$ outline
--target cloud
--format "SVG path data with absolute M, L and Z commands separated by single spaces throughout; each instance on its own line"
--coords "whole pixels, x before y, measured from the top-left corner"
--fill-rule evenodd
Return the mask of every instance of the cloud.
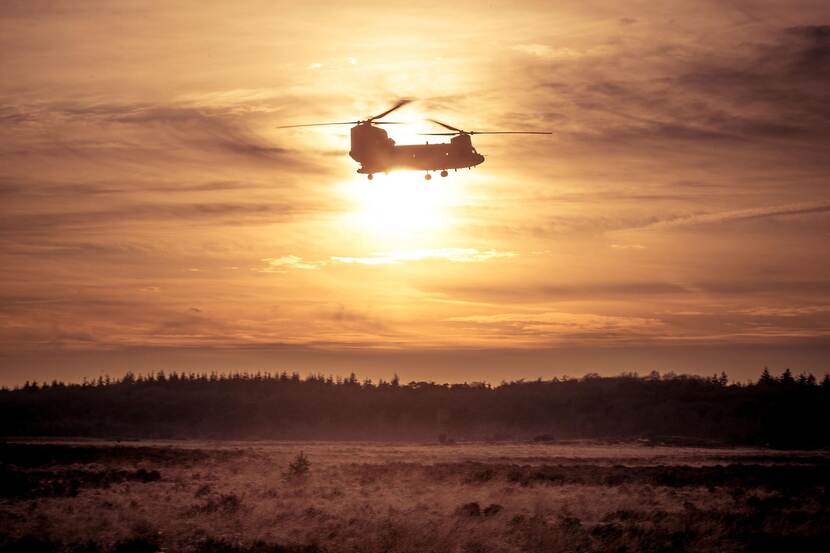
M 385 256 L 363 257 L 347 257 L 333 256 L 331 259 L 336 262 L 340 263 L 351 264 L 374 265 L 385 265 L 395 262 L 394 258 Z
M 93 153 L 101 159 L 133 160 L 137 158 L 152 159 L 153 164 L 182 157 L 204 160 L 206 156 L 220 154 L 269 163 L 276 162 L 296 168 L 314 169 L 301 153 L 273 144 L 254 133 L 250 127 L 248 112 L 238 108 L 245 105 L 244 98 L 233 104 L 217 104 L 194 107 L 185 103 L 154 104 L 150 103 L 102 103 L 91 99 L 87 101 L 16 104 L 0 105 L 0 119 L 16 126 L 16 133 L 0 143 L 0 154 L 33 155 L 40 153 L 56 156 L 76 155 L 80 152 Z M 48 135 L 42 133 L 44 128 L 50 128 Z
M 830 313 L 830 305 L 809 305 L 807 306 L 797 306 L 777 307 L 761 306 L 735 311 L 737 313 L 762 317 L 802 317 L 819 314 Z
M 787 32 L 794 40 L 794 45 L 790 62 L 790 67 L 793 72 L 804 75 L 808 78 L 825 80 L 830 78 L 830 25 L 802 25 L 788 28 Z
M 830 200 L 826 201 L 815 201 L 784 205 L 706 213 L 670 218 L 647 224 L 638 228 L 662 228 L 708 224 L 713 224 L 745 220 L 757 219 L 781 216 L 793 216 L 825 213 L 830 212 Z
M 676 282 L 643 280 L 639 281 L 607 281 L 552 284 L 479 282 L 450 284 L 441 281 L 419 287 L 425 293 L 448 299 L 494 303 L 531 305 L 535 303 L 563 301 L 619 301 L 659 305 L 674 299 L 700 299 L 702 293 L 716 299 L 722 304 L 739 299 L 755 297 L 766 299 L 770 297 L 778 298 L 823 297 L 830 294 L 830 280 L 810 280 L 802 278 L 776 279 L 755 273 L 745 278 L 728 277 L 701 279 L 690 277 Z
M 367 265 L 372 266 L 434 260 L 440 260 L 458 263 L 470 263 L 483 262 L 499 258 L 507 258 L 517 256 L 517 252 L 503 252 L 495 250 L 480 250 L 473 248 L 447 248 L 431 249 L 423 249 L 405 250 L 379 253 L 364 257 L 340 256 L 331 256 L 328 260 L 308 261 L 299 256 L 289 255 L 276 258 L 265 258 L 261 260 L 267 265 L 261 272 L 273 272 L 284 273 L 290 268 L 302 269 L 306 270 L 317 269 L 333 263 Z
M 201 109 L 215 110 L 218 108 L 229 109 L 231 113 L 237 114 L 262 113 L 269 113 L 280 111 L 281 104 L 284 104 L 285 99 L 280 97 L 280 90 L 276 88 L 234 88 L 215 90 L 190 92 L 176 96 L 176 100 L 186 107 Z
M 583 56 L 578 52 L 569 48 L 554 48 L 544 44 L 531 43 L 529 44 L 519 44 L 512 47 L 513 50 L 526 54 L 549 60 L 566 59 L 573 59 Z
M 595 338 L 605 341 L 624 340 L 665 331 L 665 324 L 660 320 L 651 318 L 616 316 L 585 313 L 551 312 L 536 312 L 534 313 L 509 313 L 490 315 L 477 315 L 447 318 L 446 322 L 462 324 L 467 328 L 475 327 L 502 334 L 545 339 L 560 338 L 590 339 Z
M 821 338 L 830 334 L 830 325 L 826 319 L 827 306 L 804 306 L 791 308 L 765 308 L 734 311 L 717 307 L 708 312 L 698 311 L 686 311 L 662 314 L 660 318 L 652 317 L 608 315 L 589 313 L 576 313 L 551 311 L 519 313 L 514 312 L 491 315 L 475 315 L 449 318 L 444 321 L 459 326 L 471 339 L 509 341 L 531 346 L 555 343 L 608 345 L 617 343 L 642 344 L 647 342 L 660 343 L 741 343 L 762 340 Z
M 541 112 L 555 115 L 558 134 L 569 142 L 601 142 L 613 145 L 615 149 L 640 149 L 645 141 L 660 146 L 667 141 L 706 144 L 727 141 L 734 145 L 763 142 L 780 145 L 788 142 L 801 147 L 801 155 L 823 155 L 821 144 L 830 138 L 830 104 L 826 100 L 826 90 L 830 82 L 830 26 L 818 25 L 792 27 L 760 38 L 747 34 L 741 36 L 743 40 L 730 40 L 685 44 L 656 39 L 640 42 L 634 37 L 595 52 L 588 62 L 558 67 L 557 71 L 531 71 L 539 85 L 550 93 L 538 98 Z M 532 55 L 540 66 L 562 52 L 538 43 L 513 47 Z M 619 70 L 624 62 L 626 71 Z
M 267 189 L 267 185 L 255 181 L 211 180 L 203 182 L 183 182 L 179 180 L 147 179 L 110 178 L 85 182 L 78 182 L 74 180 L 53 181 L 32 179 L 24 176 L 0 176 L 0 195 L 7 201 L 35 200 L 39 202 L 51 200 L 72 200 L 81 197 L 90 197 L 106 195 L 112 196 L 130 194 L 142 195 L 148 192 L 171 193 L 193 193 L 197 196 L 204 197 L 203 192 L 214 192 Z
M 26 235 L 51 235 L 58 231 L 86 229 L 102 229 L 131 224 L 155 221 L 174 226 L 186 221 L 195 224 L 218 224 L 234 226 L 269 223 L 291 219 L 304 214 L 316 212 L 316 207 L 276 203 L 227 202 L 168 203 L 137 203 L 126 207 L 114 206 L 108 209 L 81 211 L 48 212 L 35 212 L 5 216 L 0 223 L 0 231 L 6 231 L 16 235 L 16 239 Z
M 424 292 L 443 296 L 452 299 L 461 299 L 474 301 L 493 302 L 525 303 L 559 301 L 569 301 L 585 299 L 593 300 L 611 298 L 635 298 L 639 299 L 663 296 L 680 296 L 693 293 L 694 289 L 691 285 L 687 286 L 677 283 L 657 281 L 621 282 L 607 281 L 606 282 L 554 284 L 507 283 L 503 284 L 493 283 L 446 284 L 442 282 L 421 288 Z
M 339 263 L 373 265 L 384 265 L 410 261 L 441 260 L 460 263 L 481 262 L 493 259 L 515 257 L 518 253 L 510 251 L 504 252 L 491 249 L 482 251 L 474 248 L 448 248 L 432 249 L 422 248 L 424 249 L 406 250 L 380 253 L 367 257 L 348 257 L 332 256 L 332 260 Z
M 263 272 L 286 273 L 289 268 L 304 270 L 312 270 L 317 269 L 325 265 L 325 261 L 312 262 L 306 261 L 301 257 L 293 255 L 289 255 L 276 258 L 263 258 L 262 260 L 267 266 L 260 271 Z

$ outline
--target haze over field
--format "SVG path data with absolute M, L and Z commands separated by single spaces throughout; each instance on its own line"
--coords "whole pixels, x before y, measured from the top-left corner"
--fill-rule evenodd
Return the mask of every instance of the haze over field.
M 7 533 L 0 531 L 0 550 L 111 553 L 160 550 L 193 553 L 400 553 L 459 551 L 465 553 L 638 552 L 824 552 L 830 533 L 827 514 L 828 456 L 725 449 L 610 447 L 595 444 L 561 445 L 457 445 L 226 443 L 190 441 L 132 444 L 0 444 L 0 456 L 11 463 L 0 467 L 0 512 L 10 523 Z M 305 451 L 306 472 L 291 474 L 290 466 L 300 447 Z
M 348 373 L 438 382 L 656 370 L 711 374 L 725 368 L 733 379 L 755 378 L 763 366 L 824 374 L 830 354 L 830 263 L 825 251 L 830 232 L 830 125 L 830 9 L 827 2 L 556 2 L 424 2 L 402 6 L 387 2 L 100 3 L 34 2 L 0 4 L 0 265 L 0 384 L 90 376 L 106 371 L 281 369 Z M 354 119 L 383 111 L 402 96 L 419 99 L 394 115 L 412 124 L 387 129 L 399 143 L 421 140 L 428 116 L 471 130 L 525 129 L 554 131 L 550 137 L 476 137 L 475 145 L 488 161 L 474 170 L 424 182 L 421 173 L 396 173 L 367 182 L 348 157 L 348 127 L 277 130 L 278 125 Z

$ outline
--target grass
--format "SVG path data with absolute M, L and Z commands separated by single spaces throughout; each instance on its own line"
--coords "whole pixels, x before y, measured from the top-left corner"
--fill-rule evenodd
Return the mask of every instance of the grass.
M 0 496 L 0 551 L 144 552 L 155 551 L 260 553 L 491 552 L 552 551 L 585 552 L 714 551 L 824 551 L 830 539 L 830 456 L 818 451 L 806 454 L 750 450 L 642 447 L 623 444 L 453 444 L 421 445 L 341 443 L 133 444 L 75 444 L 0 445 L 0 471 L 11 476 L 17 491 Z M 300 477 L 285 478 L 293 466 L 306 468 Z

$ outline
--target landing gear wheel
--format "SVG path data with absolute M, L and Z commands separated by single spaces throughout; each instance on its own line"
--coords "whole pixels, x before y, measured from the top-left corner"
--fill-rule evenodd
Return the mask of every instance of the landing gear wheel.
M 367 176 L 369 181 L 373 180 L 373 174 L 368 174 Z
M 444 170 L 442 170 L 440 174 L 442 178 L 443 177 L 447 177 L 448 175 L 448 171 Z
M 428 181 L 431 180 L 432 176 L 428 173 L 427 173 L 424 178 Z

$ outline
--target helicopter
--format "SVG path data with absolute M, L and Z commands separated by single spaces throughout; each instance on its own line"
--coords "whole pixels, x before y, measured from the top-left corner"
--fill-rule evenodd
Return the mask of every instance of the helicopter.
M 397 121 L 380 121 L 384 117 L 413 101 L 409 99 L 403 99 L 386 111 L 363 120 L 354 121 L 281 126 L 276 128 L 291 128 L 342 125 L 353 125 L 350 135 L 351 145 L 349 156 L 361 165 L 357 173 L 366 175 L 370 181 L 376 173 L 386 173 L 397 169 L 426 171 L 424 180 L 431 180 L 431 171 L 440 171 L 441 177 L 448 177 L 448 170 L 469 169 L 484 162 L 486 158 L 475 150 L 471 139 L 472 135 L 491 134 L 552 134 L 551 132 L 533 131 L 466 131 L 432 119 L 428 121 L 444 128 L 450 132 L 418 133 L 425 136 L 451 136 L 450 143 L 397 145 L 379 125 L 405 124 Z

